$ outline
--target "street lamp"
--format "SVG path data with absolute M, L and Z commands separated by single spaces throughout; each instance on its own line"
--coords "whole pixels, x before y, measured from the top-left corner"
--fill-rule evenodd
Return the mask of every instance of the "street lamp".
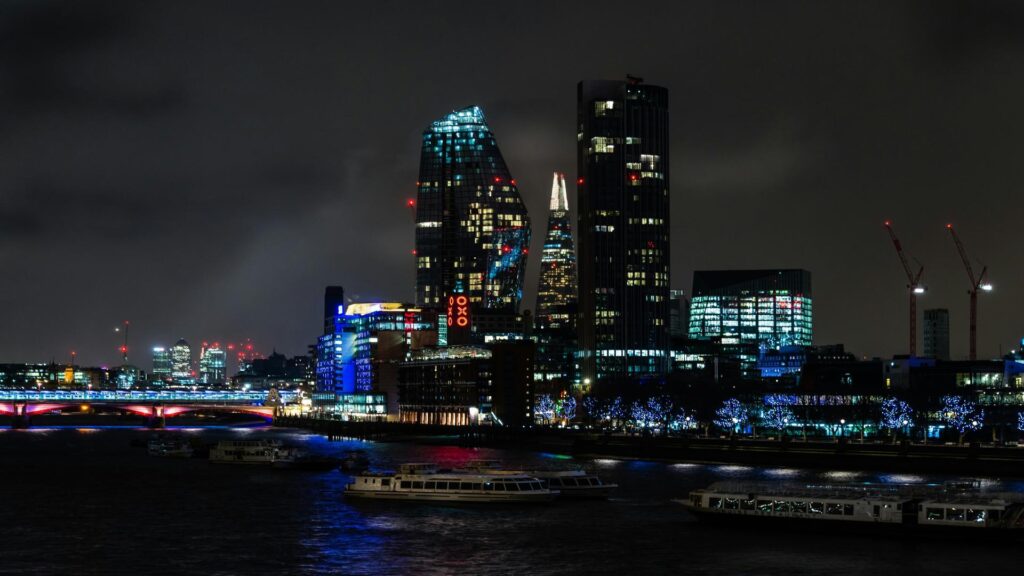
M 980 289 L 986 292 L 991 292 L 993 289 L 993 285 L 990 283 L 984 283 L 979 286 Z

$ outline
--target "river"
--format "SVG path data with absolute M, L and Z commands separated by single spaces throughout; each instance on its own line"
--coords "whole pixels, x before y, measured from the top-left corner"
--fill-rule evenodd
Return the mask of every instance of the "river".
M 355 447 L 366 450 L 377 468 L 418 460 L 453 465 L 475 458 L 497 458 L 515 467 L 587 466 L 621 487 L 609 502 L 561 502 L 539 507 L 452 507 L 394 502 L 350 502 L 341 497 L 347 477 L 340 472 L 309 473 L 148 457 L 144 448 L 132 447 L 132 440 L 151 435 L 146 429 L 102 428 L 0 429 L 0 574 L 280 575 L 329 574 L 505 575 L 604 574 L 927 574 L 1011 573 L 1020 567 L 1017 545 L 869 539 L 835 535 L 729 531 L 698 524 L 669 500 L 717 480 L 942 481 L 937 477 L 611 460 L 574 460 L 565 456 L 521 451 L 352 441 L 332 442 L 304 431 L 268 428 L 169 429 L 167 433 L 187 435 L 211 443 L 223 438 L 271 437 L 323 454 L 340 454 Z M 988 489 L 1024 491 L 1024 480 L 989 480 Z

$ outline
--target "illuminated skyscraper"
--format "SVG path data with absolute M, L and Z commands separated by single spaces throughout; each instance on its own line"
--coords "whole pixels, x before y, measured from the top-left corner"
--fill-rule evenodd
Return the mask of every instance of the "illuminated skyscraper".
M 455 111 L 436 121 L 424 131 L 416 205 L 416 253 L 417 271 L 416 305 L 428 307 L 443 307 L 448 296 L 454 293 L 466 294 L 471 308 L 518 309 L 522 294 L 522 283 L 530 237 L 530 224 L 526 209 L 480 108 L 475 106 Z
M 224 384 L 227 378 L 226 371 L 226 353 L 217 342 L 207 347 L 204 342 L 199 361 L 200 375 L 199 381 L 205 384 Z
M 578 202 L 580 366 L 583 382 L 619 381 L 662 376 L 668 371 L 669 329 L 669 145 L 668 92 L 665 88 L 643 84 L 640 79 L 630 78 L 624 81 L 585 81 L 578 84 L 577 185 Z
M 171 380 L 172 376 L 172 361 L 170 352 L 166 347 L 159 346 L 152 349 L 152 359 L 153 365 L 150 382 L 154 384 L 164 384 Z
M 950 360 L 949 332 L 949 309 L 926 309 L 923 314 L 923 333 L 924 355 L 939 360 Z
M 183 339 L 179 339 L 174 346 L 171 347 L 170 351 L 172 367 L 171 376 L 174 383 L 180 385 L 189 385 L 193 384 L 195 380 L 193 372 L 192 363 L 191 349 L 188 343 Z
M 541 267 L 536 306 L 536 321 L 538 329 L 558 328 L 571 322 L 566 306 L 575 305 L 577 298 L 576 271 L 576 258 L 569 216 L 564 174 L 555 173 L 552 187 L 547 232 L 541 258 Z
M 536 356 L 537 365 L 534 375 L 540 381 L 553 381 L 567 383 L 573 376 L 574 361 L 573 354 L 576 337 L 577 290 L 576 275 L 576 255 L 569 216 L 564 174 L 555 172 L 552 187 L 547 232 L 541 258 L 541 268 L 536 302 L 535 331 L 538 341 Z

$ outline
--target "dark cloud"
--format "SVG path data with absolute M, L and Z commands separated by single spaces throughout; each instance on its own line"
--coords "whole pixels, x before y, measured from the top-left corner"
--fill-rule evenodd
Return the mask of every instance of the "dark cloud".
M 981 302 L 981 351 L 993 355 L 1021 335 L 1023 268 L 1014 246 L 1021 209 L 1024 80 L 1021 6 L 1012 2 L 644 2 L 400 3 L 209 2 L 15 2 L 0 11 L 0 345 L 0 360 L 46 360 L 76 347 L 83 362 L 114 361 L 113 324 L 131 318 L 136 349 L 185 337 L 191 340 L 253 338 L 261 347 L 300 353 L 319 331 L 322 286 L 339 282 L 361 300 L 413 298 L 412 217 L 403 202 L 415 192 L 421 130 L 452 108 L 481 104 L 532 214 L 535 254 L 539 254 L 552 171 L 575 172 L 575 83 L 580 79 L 636 74 L 671 89 L 674 286 L 688 290 L 693 269 L 737 267 L 806 267 L 815 274 L 816 341 L 845 343 L 858 354 L 891 354 L 905 347 L 905 301 L 901 271 L 880 223 L 892 217 L 909 251 L 924 263 L 930 291 L 920 305 L 951 307 L 954 351 L 966 349 L 965 276 L 942 224 L 955 220 L 971 253 L 988 263 L 997 290 Z M 536 259 L 528 276 L 527 306 L 532 304 Z

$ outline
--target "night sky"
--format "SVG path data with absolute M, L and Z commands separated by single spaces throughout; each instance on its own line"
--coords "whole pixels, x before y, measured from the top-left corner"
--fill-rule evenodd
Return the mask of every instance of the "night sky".
M 950 307 L 953 356 L 966 355 L 968 281 L 944 225 L 954 221 L 976 264 L 987 263 L 996 292 L 980 296 L 979 355 L 992 357 L 1024 336 L 1021 244 L 1024 180 L 1024 4 L 1017 2 L 712 2 L 148 2 L 5 2 L 0 14 L 0 361 L 65 361 L 73 348 L 82 364 L 117 363 L 115 324 L 132 322 L 133 362 L 148 370 L 152 345 L 251 338 L 261 350 L 301 354 L 320 332 L 323 286 L 342 283 L 353 300 L 413 300 L 413 216 L 403 203 L 415 195 L 421 131 L 434 119 L 462 105 L 482 105 L 535 223 L 533 253 L 539 256 L 552 171 L 575 173 L 575 86 L 580 79 L 637 76 L 670 89 L 672 137 L 672 286 L 690 291 L 693 269 L 803 267 L 814 273 L 815 343 L 842 343 L 861 356 L 905 353 L 907 317 L 903 273 L 881 223 L 891 217 L 908 251 L 924 264 L 928 292 L 919 307 Z M 539 258 L 531 258 L 525 305 L 532 309 Z

